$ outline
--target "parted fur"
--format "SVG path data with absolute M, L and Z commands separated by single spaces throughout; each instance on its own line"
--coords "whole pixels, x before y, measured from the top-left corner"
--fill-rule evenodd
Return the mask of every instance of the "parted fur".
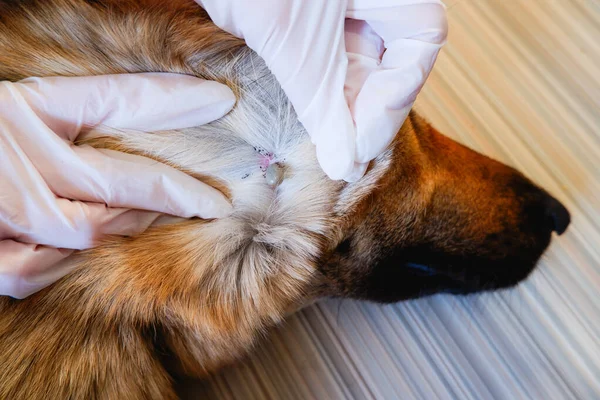
M 549 241 L 549 236 L 520 241 L 535 235 L 520 224 L 524 195 L 515 195 L 511 181 L 526 179 L 509 168 L 477 154 L 442 136 L 412 112 L 391 147 L 371 164 L 365 177 L 356 184 L 329 181 L 318 166 L 313 146 L 276 81 L 260 59 L 239 40 L 214 27 L 203 10 L 190 0 L 0 0 L 0 79 L 17 80 L 28 76 L 79 75 L 157 71 L 190 74 L 228 84 L 239 98 L 233 112 L 215 123 L 187 130 L 150 133 L 98 129 L 83 136 L 78 144 L 141 154 L 171 164 L 219 188 L 230 197 L 235 211 L 230 217 L 216 220 L 162 218 L 146 232 L 134 238 L 110 237 L 100 246 L 67 259 L 74 271 L 53 286 L 22 301 L 0 297 L 0 399 L 175 399 L 171 378 L 180 374 L 200 377 L 243 355 L 264 332 L 301 304 L 327 294 L 379 300 L 402 299 L 429 293 L 418 288 L 429 284 L 418 276 L 393 276 L 381 283 L 373 265 L 385 265 L 394 248 L 416 249 L 425 243 L 433 251 L 492 258 L 525 250 L 532 252 L 515 282 L 525 277 Z M 267 185 L 261 165 L 266 156 L 283 167 L 284 179 L 277 188 Z M 502 238 L 502 233 L 514 237 L 516 242 L 497 244 L 491 235 Z

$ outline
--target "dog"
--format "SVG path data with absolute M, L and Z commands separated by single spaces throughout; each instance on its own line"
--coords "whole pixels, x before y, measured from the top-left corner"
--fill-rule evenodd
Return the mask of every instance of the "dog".
M 234 110 L 217 122 L 192 129 L 153 133 L 100 130 L 87 132 L 78 144 L 139 154 L 172 165 L 216 187 L 231 199 L 235 213 L 219 220 L 165 218 L 137 237 L 109 237 L 98 247 L 69 257 L 73 272 L 50 287 L 21 301 L 0 297 L 0 399 L 176 399 L 172 379 L 179 376 L 202 377 L 243 356 L 263 333 L 300 307 L 326 295 L 380 302 L 393 302 L 444 292 L 459 295 L 511 287 L 526 279 L 549 244 L 553 232 L 563 233 L 569 224 L 569 213 L 561 203 L 514 169 L 479 154 L 447 138 L 412 111 L 388 149 L 370 164 L 365 176 L 358 183 L 331 182 L 320 169 L 313 146 L 285 96 L 262 60 L 238 39 L 218 29 L 192 0 L 0 0 L 0 79 L 14 81 L 31 76 L 65 76 L 149 72 L 175 72 L 215 80 L 231 87 L 238 99 Z M 274 185 L 265 178 L 267 164 L 281 171 L 281 180 Z

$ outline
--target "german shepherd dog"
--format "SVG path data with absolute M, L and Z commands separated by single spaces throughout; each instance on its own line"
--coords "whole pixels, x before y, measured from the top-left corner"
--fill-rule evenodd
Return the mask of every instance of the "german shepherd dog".
M 235 213 L 221 220 L 192 220 L 166 219 L 137 237 L 110 237 L 97 248 L 70 257 L 74 271 L 50 287 L 22 301 L 0 298 L 0 399 L 176 399 L 172 381 L 177 376 L 201 377 L 247 353 L 257 338 L 297 308 L 326 295 L 382 302 L 394 302 L 442 292 L 464 294 L 510 287 L 527 278 L 549 243 L 553 232 L 562 233 L 569 223 L 569 213 L 558 201 L 514 169 L 479 154 L 443 136 L 413 111 L 387 150 L 372 162 L 364 178 L 355 183 L 329 181 L 318 165 L 313 146 L 282 91 L 260 58 L 240 40 L 218 29 L 203 10 L 191 0 L 0 0 L 0 79 L 14 81 L 31 76 L 72 76 L 155 71 L 189 74 L 230 85 L 238 99 L 235 109 L 219 121 L 198 128 L 154 133 L 100 130 L 89 132 L 79 144 L 140 154 L 173 165 L 222 190 L 232 201 Z M 265 155 L 282 170 L 283 178 L 278 185 L 269 185 L 260 164 Z

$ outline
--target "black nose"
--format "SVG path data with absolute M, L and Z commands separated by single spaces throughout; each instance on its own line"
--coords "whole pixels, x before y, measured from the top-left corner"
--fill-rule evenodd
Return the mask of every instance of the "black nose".
M 546 215 L 552 222 L 553 230 L 559 235 L 565 232 L 570 223 L 570 214 L 566 208 L 557 200 L 549 195 L 546 200 Z

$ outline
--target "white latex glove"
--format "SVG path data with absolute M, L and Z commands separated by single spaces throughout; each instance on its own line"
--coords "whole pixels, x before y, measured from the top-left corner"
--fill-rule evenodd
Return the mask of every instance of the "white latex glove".
M 357 180 L 363 175 L 369 162 L 387 148 L 402 125 L 431 70 L 441 47 L 445 42 L 447 31 L 445 7 L 439 0 L 197 0 L 218 26 L 241 38 L 264 59 L 286 93 L 316 147 L 319 163 L 331 179 Z
M 70 78 L 32 78 L 18 83 L 0 82 L 0 294 L 22 298 L 52 283 L 64 275 L 67 271 L 52 269 L 53 265 L 70 254 L 73 250 L 93 247 L 97 240 L 106 234 L 129 235 L 143 231 L 159 215 L 149 210 L 185 217 L 213 218 L 227 215 L 232 207 L 222 193 L 171 167 L 143 157 L 107 150 L 98 150 L 87 146 L 77 147 L 72 144 L 83 128 L 103 125 L 118 128 L 150 131 L 190 127 L 210 122 L 226 114 L 234 105 L 235 97 L 229 88 L 218 83 L 176 74 L 139 74 Z

